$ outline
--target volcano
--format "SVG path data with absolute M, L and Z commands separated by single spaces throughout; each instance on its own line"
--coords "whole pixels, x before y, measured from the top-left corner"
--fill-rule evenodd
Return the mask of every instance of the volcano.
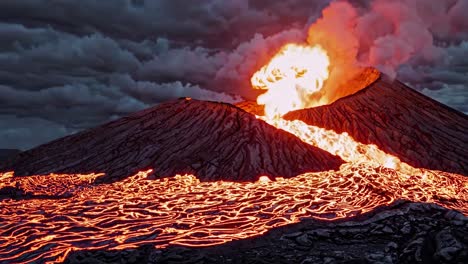
M 0 166 L 0 219 L 0 263 L 25 262 L 107 263 L 127 261 L 135 263 L 170 263 L 184 260 L 188 263 L 249 263 L 275 262 L 297 263 L 466 263 L 468 248 L 468 180 L 466 176 L 468 120 L 466 116 L 418 93 L 398 81 L 390 81 L 373 69 L 366 69 L 348 84 L 348 95 L 327 105 L 291 111 L 280 117 L 267 118 L 263 107 L 249 101 L 235 105 L 184 98 L 165 103 L 89 130 L 66 137 L 18 154 Z
M 374 144 L 384 151 L 398 157 L 403 161 L 415 167 L 431 169 L 468 175 L 468 116 L 444 105 L 414 90 L 397 80 L 390 80 L 384 76 L 378 79 L 370 85 L 352 95 L 342 98 L 330 105 L 293 111 L 283 117 L 288 120 L 301 120 L 310 125 L 321 127 L 340 133 L 345 132 L 361 143 L 368 144 Z
M 395 156 L 414 167 L 431 169 L 468 175 L 468 116 L 436 101 L 416 91 L 397 80 L 393 80 L 381 75 L 376 69 L 366 68 L 358 76 L 346 84 L 347 90 L 355 92 L 328 105 L 291 111 L 282 117 L 287 120 L 301 120 L 307 124 L 331 130 L 337 133 L 346 133 L 358 141 L 365 144 L 374 144 L 382 150 Z M 264 107 L 254 102 L 247 101 L 236 104 L 237 106 L 255 115 L 263 115 Z
M 261 176 L 271 176 L 292 177 L 305 172 L 331 170 L 336 170 L 343 162 L 340 158 L 318 148 L 306 144 L 291 134 L 278 130 L 244 111 L 232 105 L 212 102 L 206 102 L 188 99 L 181 99 L 160 105 L 96 128 L 63 138 L 22 153 L 0 166 L 0 171 L 14 171 L 17 176 L 57 173 L 79 173 L 83 174 L 96 172 L 107 174 L 99 180 L 103 182 L 120 180 L 141 170 L 153 168 L 152 178 L 169 177 L 178 174 L 193 174 L 203 181 L 223 180 L 240 181 L 255 181 Z

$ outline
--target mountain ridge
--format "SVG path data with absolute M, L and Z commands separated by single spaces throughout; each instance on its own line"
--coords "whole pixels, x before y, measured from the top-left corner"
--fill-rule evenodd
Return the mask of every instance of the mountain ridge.
M 468 175 L 468 133 L 468 116 L 418 92 L 397 80 L 391 80 L 382 75 L 377 81 L 353 94 L 343 97 L 329 105 L 293 111 L 286 114 L 284 118 L 288 120 L 301 120 L 308 124 L 342 133 L 346 132 L 356 140 L 365 144 L 374 144 L 387 153 L 394 155 L 412 166 Z
M 221 180 L 244 181 L 254 181 L 263 175 L 274 177 L 292 177 L 305 172 L 338 169 L 343 162 L 340 158 L 318 148 L 308 145 L 289 133 L 275 128 L 241 109 L 229 104 L 185 99 L 180 99 L 150 108 L 101 126 L 59 139 L 22 153 L 0 166 L 0 171 L 14 171 L 18 176 L 55 173 L 106 173 L 102 181 L 115 181 L 134 174 L 139 170 L 154 169 L 153 177 L 169 177 L 178 174 L 194 174 L 203 181 Z

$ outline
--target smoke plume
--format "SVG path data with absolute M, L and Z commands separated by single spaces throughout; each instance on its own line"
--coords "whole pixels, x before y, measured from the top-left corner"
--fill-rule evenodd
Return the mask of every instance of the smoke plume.
M 455 42 L 465 38 L 468 20 L 460 15 L 461 9 L 468 6 L 468 1 L 406 0 L 375 0 L 364 5 L 354 5 L 350 2 L 344 1 L 333 2 L 323 10 L 321 18 L 312 24 L 308 31 L 308 41 L 311 45 L 318 44 L 326 48 L 333 63 L 330 79 L 324 92 L 325 101 L 330 102 L 355 91 L 346 91 L 345 83 L 359 72 L 359 67 L 375 67 L 392 79 L 396 78 L 402 65 L 416 62 L 427 65 L 440 63 L 447 55 L 446 50 L 442 47 L 436 45 L 438 40 L 446 39 Z

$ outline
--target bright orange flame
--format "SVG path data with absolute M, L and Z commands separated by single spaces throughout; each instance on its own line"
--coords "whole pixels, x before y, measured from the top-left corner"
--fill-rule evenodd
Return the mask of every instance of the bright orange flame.
M 309 106 L 310 100 L 314 94 L 321 90 L 329 75 L 328 68 L 330 64 L 326 51 L 319 46 L 306 46 L 295 44 L 288 44 L 281 49 L 278 54 L 273 57 L 270 62 L 253 75 L 251 82 L 254 88 L 267 90 L 265 94 L 260 95 L 257 100 L 258 104 L 265 105 L 265 113 L 268 118 L 278 118 L 290 111 L 304 108 Z

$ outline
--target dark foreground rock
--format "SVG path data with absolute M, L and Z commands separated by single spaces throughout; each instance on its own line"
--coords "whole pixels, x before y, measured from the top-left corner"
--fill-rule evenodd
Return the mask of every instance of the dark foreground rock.
M 93 129 L 69 136 L 21 153 L 9 161 L 0 165 L 0 171 L 15 171 L 16 176 L 39 175 L 54 173 L 81 174 L 94 173 L 105 173 L 103 181 L 116 181 L 136 173 L 141 170 L 154 169 L 154 177 L 171 177 L 177 174 L 193 174 L 203 181 L 227 180 L 234 181 L 256 181 L 261 175 L 291 177 L 306 172 L 334 170 L 339 168 L 343 161 L 338 157 L 303 142 L 298 138 L 286 132 L 275 128 L 237 107 L 227 104 L 184 99 L 180 99 L 151 108 Z
M 262 236 L 228 243 L 219 246 L 204 248 L 171 247 L 161 250 L 149 245 L 134 250 L 112 251 L 89 251 L 73 252 L 67 256 L 65 263 L 304 263 L 450 263 L 468 263 L 468 219 L 460 213 L 431 204 L 410 203 L 399 201 L 389 208 L 381 208 L 367 215 L 352 219 L 330 222 L 307 220 L 297 224 L 275 229 Z

